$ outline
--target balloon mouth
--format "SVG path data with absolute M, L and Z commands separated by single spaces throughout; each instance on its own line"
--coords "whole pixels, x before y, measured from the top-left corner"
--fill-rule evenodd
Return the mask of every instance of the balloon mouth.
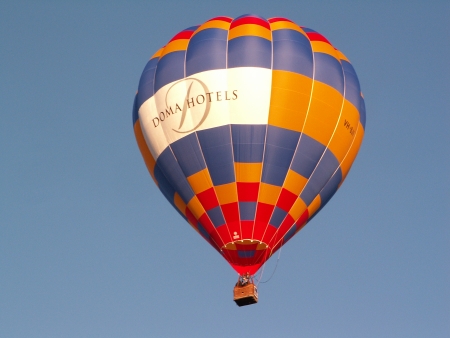
M 270 249 L 268 244 L 258 240 L 252 239 L 241 239 L 225 244 L 221 249 L 224 256 L 232 267 L 241 275 L 248 272 L 253 275 L 264 263 L 270 256 Z
M 268 245 L 262 241 L 250 239 L 241 239 L 243 240 L 238 240 L 231 242 L 228 243 L 223 246 L 222 249 L 233 250 L 264 250 L 268 248 Z

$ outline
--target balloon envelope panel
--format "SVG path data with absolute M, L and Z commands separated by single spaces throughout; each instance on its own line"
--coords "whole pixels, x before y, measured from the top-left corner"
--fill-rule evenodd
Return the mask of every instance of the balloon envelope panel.
M 216 17 L 201 25 L 188 28 L 177 34 L 149 60 L 142 74 L 133 109 L 133 121 L 136 138 L 149 172 L 163 194 L 188 223 L 225 258 L 238 273 L 255 273 L 265 261 L 307 223 L 331 198 L 343 182 L 356 156 L 364 136 L 365 108 L 357 76 L 348 59 L 320 34 L 283 18 L 266 19 L 253 15 L 245 15 L 237 18 Z

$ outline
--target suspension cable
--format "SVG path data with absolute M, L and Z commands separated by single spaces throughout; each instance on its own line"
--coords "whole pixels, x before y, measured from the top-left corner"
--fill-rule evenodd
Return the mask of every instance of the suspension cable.
M 266 262 L 264 263 L 263 268 L 261 272 L 261 274 L 257 284 L 257 286 L 261 283 L 263 284 L 269 282 L 274 275 L 275 272 L 277 268 L 279 260 L 280 260 L 281 252 L 282 247 L 281 246 L 279 252 L 275 267 L 270 277 L 265 281 L 261 282 L 261 281 L 263 274 L 266 263 Z

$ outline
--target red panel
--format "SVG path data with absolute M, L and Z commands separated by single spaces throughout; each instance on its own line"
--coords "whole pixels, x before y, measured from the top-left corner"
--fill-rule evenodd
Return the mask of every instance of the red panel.
M 210 235 L 214 230 L 215 228 L 213 224 L 206 213 L 204 213 L 199 219 L 199 221 L 201 224 Z
M 308 209 L 305 210 L 305 211 L 296 222 L 297 226 L 299 227 L 303 227 L 306 223 L 308 221 L 309 215 Z
M 283 188 L 282 189 L 279 198 L 277 202 L 277 206 L 287 212 L 289 212 L 289 211 L 296 200 L 297 199 L 297 195 Z
M 253 239 L 253 229 L 254 221 L 241 221 L 242 237 L 244 239 Z
M 256 215 L 255 220 L 259 222 L 260 223 L 267 225 L 269 222 L 273 212 L 275 206 L 264 203 L 259 202 L 257 205 Z
M 233 241 L 242 239 L 241 228 L 241 226 L 240 222 L 233 222 L 229 224 L 227 224 L 228 229 Z
M 255 224 L 253 232 L 253 238 L 258 240 L 262 240 L 262 237 L 270 220 L 272 214 L 275 206 L 263 203 L 258 203 L 257 206 L 256 216 L 255 220 Z
M 268 225 L 266 228 L 265 232 L 263 235 L 262 241 L 265 243 L 269 243 L 270 241 L 273 237 L 277 231 L 277 228 L 271 225 Z
M 230 262 L 230 264 L 240 276 L 248 272 L 250 275 L 254 275 L 260 268 L 264 262 L 263 261 L 261 262 L 253 265 L 247 266 L 243 266 L 236 264 L 234 264 Z
M 256 202 L 257 200 L 259 188 L 259 182 L 250 182 L 252 183 L 244 182 L 237 182 L 237 184 L 238 198 L 239 202 Z
M 186 216 L 188 220 L 191 224 L 196 226 L 197 222 L 198 222 L 197 220 L 188 207 L 186 207 L 185 212 Z
M 331 43 L 322 35 L 316 32 L 306 32 L 307 35 L 311 42 L 312 41 L 322 41 L 327 43 L 331 45 Z
M 276 17 L 268 19 L 268 22 L 272 23 L 280 21 L 283 21 L 292 22 L 291 20 L 281 17 Z
M 246 24 L 254 24 L 259 25 L 266 28 L 270 30 L 270 24 L 266 21 L 262 19 L 255 17 L 245 17 L 234 21 L 231 23 L 230 28 L 231 29 L 238 26 Z
M 222 212 L 224 216 L 225 220 L 226 223 L 239 222 L 239 212 L 238 205 L 237 201 L 232 203 L 226 204 L 221 205 Z
M 193 35 L 194 31 L 190 30 L 186 30 L 181 32 L 180 32 L 173 37 L 169 42 L 176 40 L 183 39 L 191 39 L 189 38 Z
M 200 202 L 206 211 L 218 206 L 219 204 L 218 200 L 215 193 L 214 188 L 210 188 L 198 194 L 197 195 L 198 198 Z
M 213 238 L 219 247 L 222 247 L 226 243 L 230 242 L 230 238 L 228 230 L 226 226 L 226 225 L 221 226 L 217 228 L 216 229 L 206 213 L 205 213 L 198 219 L 201 224 L 209 234 L 211 238 Z
M 280 226 L 277 231 L 273 238 L 269 239 L 268 240 L 269 245 L 271 246 L 275 245 L 278 241 L 282 239 L 291 228 L 295 224 L 295 220 L 288 214 L 285 219 Z
M 233 240 L 230 235 L 230 231 L 228 225 L 224 225 L 217 227 L 215 230 L 218 234 L 223 242 L 222 246 L 226 244 L 227 243 L 232 242 Z
M 219 16 L 220 17 L 216 17 L 209 20 L 207 21 L 219 20 L 231 23 L 233 20 L 233 19 L 229 17 Z

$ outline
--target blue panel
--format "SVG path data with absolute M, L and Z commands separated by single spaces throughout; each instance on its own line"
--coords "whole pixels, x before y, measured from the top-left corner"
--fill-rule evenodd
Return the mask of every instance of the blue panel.
M 230 40 L 228 43 L 228 68 L 241 67 L 259 67 L 271 69 L 272 53 L 272 46 L 271 42 L 263 38 L 254 36 L 243 36 Z
M 343 96 L 344 90 L 344 82 L 342 66 L 338 60 L 332 56 L 328 54 L 316 52 L 314 53 L 315 73 L 315 80 L 322 82 L 329 85 L 339 91 Z
M 214 208 L 207 211 L 207 213 L 210 219 L 216 228 L 217 227 L 218 227 L 225 224 L 225 221 L 220 206 L 218 206 Z
M 263 17 L 255 14 L 250 14 L 250 13 L 248 14 L 244 14 L 240 16 L 235 18 L 234 21 L 237 21 L 238 19 L 245 18 L 258 18 L 263 20 L 265 21 L 267 20 Z
M 293 157 L 298 141 L 300 134 L 301 133 L 293 131 L 269 125 L 268 127 L 263 167 L 262 182 L 268 183 L 273 185 L 282 186 Z
M 173 143 L 171 145 L 172 150 L 185 176 L 188 177 L 206 168 L 206 165 L 195 133 L 192 133 Z
M 187 220 L 186 216 L 175 206 L 174 202 L 174 198 L 175 190 L 173 187 L 164 175 L 161 170 L 158 166 L 155 166 L 155 168 L 154 172 L 155 178 L 158 184 L 158 187 L 163 194 L 176 211 L 186 220 Z
M 170 183 L 175 189 L 186 204 L 190 201 L 194 194 L 185 176 L 177 162 L 169 146 L 161 154 L 158 158 L 156 164 Z
M 137 94 L 136 94 L 134 99 L 132 113 L 132 118 L 133 126 L 134 126 L 136 122 L 139 118 L 138 114 L 137 99 Z
M 309 33 L 314 32 L 312 33 L 317 33 L 316 31 L 306 27 L 300 27 L 302 28 L 304 32 Z
M 320 193 L 321 201 L 321 207 L 322 207 L 328 202 L 338 189 L 340 183 L 342 179 L 342 172 L 340 167 L 326 184 Z
M 303 191 L 300 196 L 307 205 L 309 205 L 322 189 L 334 173 L 339 166 L 339 162 L 329 149 L 327 149 L 324 154 L 317 167 L 311 176 L 306 185 Z
M 351 64 L 345 60 L 341 60 L 343 71 L 344 69 L 345 81 L 345 98 L 352 103 L 358 109 L 360 106 L 360 85 L 356 74 Z
M 156 180 L 158 184 L 158 187 L 170 203 L 174 206 L 174 198 L 175 190 L 174 188 L 167 179 L 164 175 L 161 169 L 156 165 L 154 169 L 154 175 Z
M 251 258 L 255 255 L 256 251 L 257 250 L 238 250 L 238 254 L 239 258 Z
M 234 162 L 257 163 L 261 163 L 263 158 L 264 145 L 266 133 L 267 125 L 231 125 L 233 145 Z
M 285 218 L 287 214 L 287 212 L 276 206 L 275 207 L 275 208 L 271 218 L 269 224 L 272 225 L 277 228 L 279 227 Z
M 193 31 L 197 30 L 197 28 L 201 25 L 196 25 L 189 27 L 183 30 L 186 31 Z
M 230 130 L 230 126 L 226 125 L 197 132 L 198 137 L 205 160 L 214 185 L 219 185 L 234 182 L 235 178 L 233 157 Z
M 206 29 L 194 35 L 191 39 L 189 43 L 186 55 L 186 76 L 187 76 L 204 71 L 216 69 L 226 69 L 226 63 L 227 39 L 228 31 L 221 29 Z
M 142 104 L 149 98 L 154 95 L 154 83 L 156 67 L 160 58 L 154 58 L 149 60 L 142 73 L 139 84 L 138 88 L 137 101 L 137 109 L 139 109 Z
M 285 235 L 283 239 L 283 242 L 286 243 L 288 241 L 295 235 L 296 231 L 296 227 L 294 224 Z
M 185 55 L 185 51 L 177 51 L 167 54 L 162 57 L 158 63 L 155 76 L 155 92 L 165 85 L 174 81 L 184 78 Z
M 239 202 L 239 206 L 240 218 L 243 221 L 249 221 L 254 220 L 256 212 L 256 202 Z
M 278 70 L 285 70 L 305 75 L 311 78 L 313 77 L 313 56 L 310 41 L 302 34 L 296 31 L 288 29 L 273 30 L 273 69 Z
M 206 230 L 201 224 L 199 221 L 197 224 L 198 229 L 200 233 L 205 239 L 209 241 L 210 240 L 210 236 L 208 232 Z
M 366 114 L 365 101 L 361 96 L 360 103 L 359 111 L 360 115 L 360 120 L 363 127 L 365 130 L 366 118 Z
M 309 178 L 311 174 L 316 166 L 320 158 L 325 150 L 325 147 L 321 143 L 317 141 L 305 134 L 302 134 L 298 147 L 296 151 L 292 162 L 291 169 L 304 177 Z

